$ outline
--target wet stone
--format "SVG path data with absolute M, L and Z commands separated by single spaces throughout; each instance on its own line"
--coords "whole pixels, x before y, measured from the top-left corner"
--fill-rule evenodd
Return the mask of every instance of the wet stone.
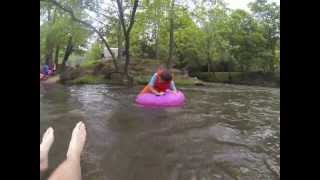
M 274 161 L 270 159 L 266 159 L 265 162 L 270 170 L 279 177 L 280 177 L 280 168 Z
M 240 167 L 240 169 L 241 173 L 245 174 L 249 172 L 249 169 L 244 167 Z

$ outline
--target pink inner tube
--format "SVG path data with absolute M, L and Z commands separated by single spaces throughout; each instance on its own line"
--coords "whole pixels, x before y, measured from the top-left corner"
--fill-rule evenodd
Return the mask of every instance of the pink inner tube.
M 166 95 L 158 96 L 152 93 L 145 93 L 141 94 L 136 97 L 136 103 L 140 105 L 156 107 L 167 107 L 180 106 L 184 104 L 184 100 L 185 100 L 184 94 L 180 91 L 178 91 L 175 95 L 173 92 L 169 91 L 164 94 Z

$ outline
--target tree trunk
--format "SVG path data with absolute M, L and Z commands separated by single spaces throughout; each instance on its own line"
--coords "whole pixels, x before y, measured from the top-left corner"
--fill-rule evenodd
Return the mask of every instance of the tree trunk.
M 118 45 L 117 43 L 118 47 L 118 58 L 117 56 L 118 62 L 121 62 L 123 54 L 122 48 L 123 48 L 122 42 L 123 42 L 122 32 L 121 27 L 121 21 L 120 16 L 118 16 L 119 20 L 118 18 L 117 32 L 117 36 L 118 42 L 117 41 Z M 120 0 L 120 3 L 122 7 L 122 0 Z
M 209 48 L 208 46 L 208 51 L 206 52 L 207 54 L 207 61 L 208 65 L 207 63 L 208 68 L 207 66 L 208 75 L 210 75 L 211 69 L 211 60 L 210 55 Z M 209 42 L 207 45 L 209 46 Z
M 56 6 L 68 13 L 69 13 L 72 19 L 77 22 L 82 24 L 91 29 L 96 33 L 99 35 L 97 36 L 99 36 L 109 52 L 111 54 L 113 63 L 116 71 L 118 71 L 118 67 L 116 61 L 116 59 L 113 52 L 111 50 L 109 45 L 107 41 L 104 37 L 103 34 L 101 34 L 99 30 L 98 30 L 92 25 L 87 22 L 77 18 L 74 13 L 72 9 L 64 7 L 64 6 L 57 1 L 55 0 L 47 0 L 52 3 Z
M 59 55 L 60 47 L 58 44 L 56 48 L 55 55 L 54 64 L 56 68 L 55 70 L 59 70 L 58 69 Z
M 174 12 L 173 14 L 174 8 L 174 4 L 175 0 L 171 0 L 170 17 L 170 30 L 169 34 L 170 32 L 169 43 L 169 56 L 167 64 L 167 68 L 169 69 L 171 68 L 172 60 L 174 40 L 174 34 L 173 36 L 174 30 L 174 18 L 173 20 Z
M 129 49 L 130 47 L 130 39 L 128 35 L 125 39 L 125 63 L 124 72 L 127 77 L 129 77 L 128 71 L 128 67 L 130 60 L 130 53 L 129 55 L 130 51 Z
M 118 56 L 117 58 L 119 63 L 121 61 L 122 57 L 122 51 L 123 53 L 122 48 L 122 40 L 121 25 L 120 21 L 119 19 L 117 30 L 118 44 L 117 43 L 118 47 Z
M 159 34 L 157 33 L 156 37 L 155 48 L 155 57 L 158 61 L 160 58 L 160 53 L 159 40 L 160 42 L 159 38 Z
M 230 70 L 228 70 L 228 78 L 229 82 L 232 82 L 232 78 Z
M 212 60 L 209 58 L 208 59 L 208 76 L 210 79 L 211 80 L 213 78 L 217 79 L 216 78 L 216 76 L 214 71 L 212 71 Z M 211 56 L 207 56 L 209 57 Z
M 53 48 L 47 40 L 46 47 L 45 63 L 46 64 L 49 66 L 53 65 L 52 64 L 53 52 Z M 48 7 L 47 10 L 47 18 L 48 22 L 49 22 L 53 23 L 51 22 L 52 20 L 51 7 Z M 48 40 L 48 35 L 47 38 Z
M 52 66 L 53 62 L 52 63 L 53 59 L 53 49 L 52 48 L 48 48 L 45 58 L 45 64 L 47 64 L 50 68 Z
M 128 85 L 132 84 L 133 80 L 133 79 L 130 75 L 128 69 L 128 67 L 130 63 L 130 37 L 128 33 L 126 38 L 125 36 L 125 59 L 124 74 L 126 78 L 128 81 Z
M 46 9 L 48 10 L 48 14 L 47 19 L 49 23 L 51 20 L 51 8 L 49 7 Z
M 66 62 L 67 62 L 69 57 L 71 54 L 73 50 L 72 37 L 73 36 L 70 36 L 68 42 L 65 52 L 64 57 L 62 63 L 61 70 L 64 71 L 66 66 Z
M 240 64 L 240 71 L 243 72 L 244 72 L 244 65 L 242 64 Z
M 276 44 L 273 44 L 271 50 L 272 48 L 272 56 L 270 62 L 270 66 L 269 64 L 270 68 L 270 72 L 274 72 L 275 71 L 274 64 L 276 56 L 275 45 Z
M 156 39 L 154 40 L 156 40 L 155 45 L 155 56 L 157 60 L 160 59 L 160 48 L 159 50 L 160 46 L 159 47 L 160 39 L 160 21 L 158 15 L 159 17 L 158 9 L 156 9 L 156 15 L 157 19 L 156 24 L 156 32 L 155 30 L 156 36 L 155 34 Z
M 117 1 L 117 3 L 119 15 L 119 19 L 121 23 L 124 36 L 125 40 L 125 60 L 124 73 L 129 83 L 131 83 L 133 79 L 130 76 L 128 72 L 128 68 L 130 61 L 130 33 L 133 26 L 135 20 L 134 20 L 136 12 L 136 10 L 138 6 L 138 0 L 135 0 L 134 3 L 130 16 L 129 26 L 126 29 L 124 18 L 124 11 L 122 5 L 122 1 L 118 0 Z
M 170 27 L 170 33 L 169 48 L 169 56 L 167 64 L 167 68 L 170 69 L 171 67 L 172 61 L 173 47 L 173 31 Z

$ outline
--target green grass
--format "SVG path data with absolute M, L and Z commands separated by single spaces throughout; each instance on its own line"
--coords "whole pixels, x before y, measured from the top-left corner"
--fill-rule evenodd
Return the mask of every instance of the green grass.
M 100 61 L 90 60 L 86 60 L 88 61 L 84 61 L 84 62 L 80 64 L 80 67 L 85 68 L 94 68 L 99 62 Z
M 191 79 L 177 79 L 173 80 L 175 81 L 175 86 L 176 84 L 177 88 L 180 86 L 191 86 L 195 85 L 195 81 Z
M 145 76 L 141 75 L 134 78 L 134 79 L 136 82 L 137 83 L 140 85 L 146 85 L 147 84 L 151 77 L 149 76 Z
M 214 82 L 229 82 L 229 73 L 227 72 L 215 72 L 215 77 L 213 74 L 209 75 L 209 73 L 205 72 L 201 72 L 203 73 L 199 73 L 198 76 L 199 78 L 205 80 L 205 81 Z M 231 77 L 232 81 L 238 81 L 242 79 L 243 77 L 243 73 L 241 72 L 230 72 Z
M 207 72 L 197 73 L 197 77 L 202 80 L 210 82 L 223 83 L 229 83 L 255 85 L 261 85 L 273 87 L 278 87 L 280 84 L 280 78 L 279 74 L 270 73 L 254 72 L 230 72 L 231 78 L 231 82 L 229 79 L 229 73 L 227 72 L 215 72 L 215 76 L 211 75 L 210 76 Z
M 215 75 L 216 73 L 216 77 L 219 82 L 228 82 L 229 80 L 229 73 L 227 72 L 216 72 Z M 243 73 L 241 72 L 230 72 L 230 74 L 232 81 L 237 81 L 242 79 L 243 75 Z

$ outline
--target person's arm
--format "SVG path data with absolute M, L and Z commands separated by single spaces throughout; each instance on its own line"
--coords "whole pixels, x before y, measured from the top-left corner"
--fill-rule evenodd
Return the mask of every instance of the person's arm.
M 174 91 L 175 94 L 177 91 L 174 81 L 172 80 L 170 84 L 170 89 Z
M 161 92 L 160 93 L 151 86 L 149 86 L 149 88 L 151 91 L 153 93 L 157 95 L 163 95 L 165 93 Z
M 157 95 L 161 95 L 161 93 L 160 93 L 156 90 L 154 89 L 154 85 L 156 80 L 157 74 L 155 73 L 151 78 L 148 84 L 148 86 L 152 93 L 153 93 Z

